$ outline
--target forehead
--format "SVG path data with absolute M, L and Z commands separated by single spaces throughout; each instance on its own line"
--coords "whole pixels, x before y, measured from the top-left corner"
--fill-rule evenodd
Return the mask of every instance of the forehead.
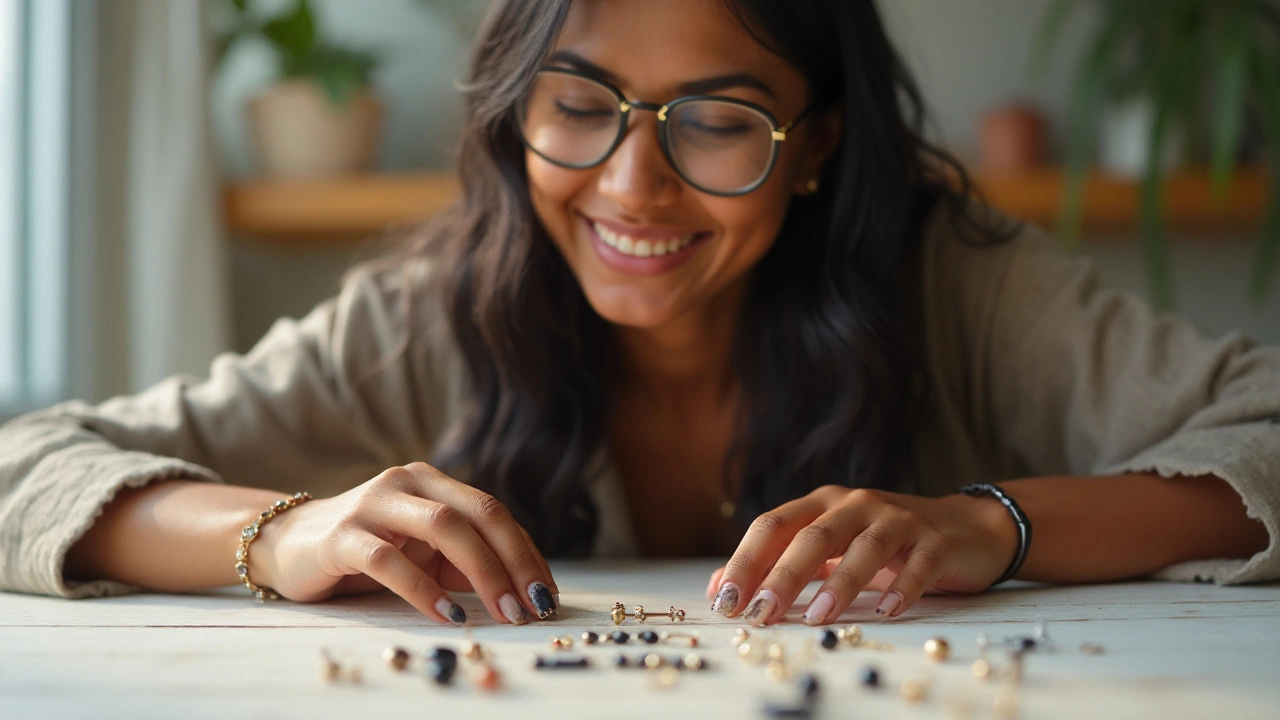
M 574 0 L 555 50 L 570 50 L 609 71 L 621 81 L 623 93 L 637 98 L 666 97 L 674 88 L 689 81 L 735 73 L 750 73 L 765 81 L 781 99 L 804 92 L 802 74 L 761 45 L 734 17 L 724 0 Z

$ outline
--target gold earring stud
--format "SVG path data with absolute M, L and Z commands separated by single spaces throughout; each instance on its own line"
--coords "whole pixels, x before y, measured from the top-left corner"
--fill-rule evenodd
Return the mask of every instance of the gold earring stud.
M 820 186 L 820 181 L 815 177 L 808 180 L 805 184 L 805 189 L 807 194 L 815 194 L 818 190 Z
M 611 611 L 611 617 L 613 624 L 620 625 L 627 616 L 625 607 L 622 602 L 615 602 Z
M 683 609 L 677 609 L 671 605 L 667 613 L 647 613 L 642 606 L 636 606 L 633 616 L 636 621 L 643 623 L 649 618 L 658 617 L 667 617 L 673 622 L 684 622 L 686 614 Z

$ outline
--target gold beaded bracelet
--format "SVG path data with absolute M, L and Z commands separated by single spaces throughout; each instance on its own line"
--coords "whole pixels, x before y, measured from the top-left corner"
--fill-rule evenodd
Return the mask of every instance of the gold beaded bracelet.
M 271 519 L 287 510 L 313 498 L 308 492 L 299 492 L 290 497 L 277 501 L 267 510 L 261 513 L 259 518 L 244 528 L 241 533 L 236 555 L 235 570 L 248 589 L 254 593 L 259 602 L 269 599 L 275 600 L 280 598 L 279 594 L 267 587 L 254 584 L 249 578 L 248 555 L 249 547 L 258 537 L 261 527 Z

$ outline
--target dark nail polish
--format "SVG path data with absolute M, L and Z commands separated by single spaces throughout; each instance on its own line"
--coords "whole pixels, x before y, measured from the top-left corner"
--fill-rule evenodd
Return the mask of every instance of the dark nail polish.
M 719 591 L 711 608 L 713 612 L 717 612 L 726 617 L 731 617 L 736 610 L 740 600 L 739 588 L 735 585 L 730 583 L 722 586 Z
M 462 625 L 466 623 L 467 617 L 463 608 L 456 603 L 451 603 L 448 613 L 448 617 L 451 622 L 457 625 Z
M 557 612 L 557 607 L 554 599 L 550 591 L 546 585 L 540 582 L 535 582 L 530 585 L 528 589 L 528 595 L 537 612 L 539 618 L 544 619 Z

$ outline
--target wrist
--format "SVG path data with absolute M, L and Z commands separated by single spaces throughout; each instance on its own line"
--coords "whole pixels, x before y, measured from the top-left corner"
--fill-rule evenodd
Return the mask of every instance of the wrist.
M 957 494 L 946 498 L 973 519 L 982 538 L 982 546 L 989 549 L 994 560 L 994 577 L 999 579 L 1015 561 L 1019 551 L 1021 540 L 1019 528 L 1010 511 L 998 498 L 988 495 Z

